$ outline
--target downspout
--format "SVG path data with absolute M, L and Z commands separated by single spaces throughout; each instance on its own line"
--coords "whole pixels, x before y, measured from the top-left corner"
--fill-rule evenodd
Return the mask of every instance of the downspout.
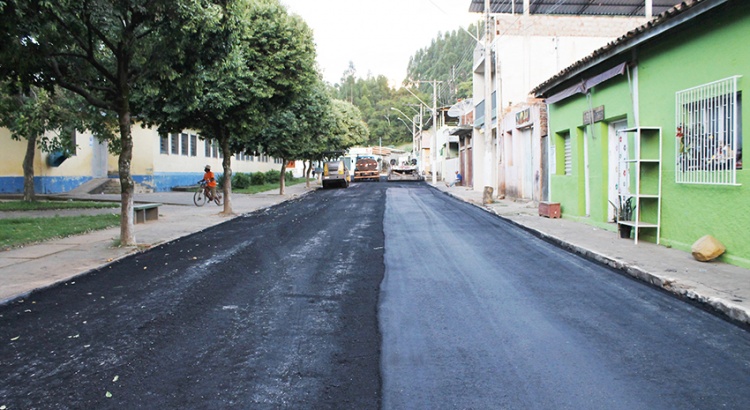
M 628 83 L 631 96 L 631 101 L 633 112 L 633 117 L 634 127 L 640 127 L 639 103 L 638 70 L 638 58 L 637 49 L 633 49 L 631 52 L 631 63 L 625 65 L 628 79 Z M 632 66 L 632 76 L 631 73 L 631 64 Z
M 633 82 L 631 90 L 632 96 L 631 98 L 632 100 L 634 117 L 635 127 L 640 127 L 639 102 L 638 69 L 637 65 L 633 67 Z
M 585 216 L 590 217 L 591 198 L 590 185 L 590 176 L 588 146 L 588 134 L 586 131 L 584 125 L 584 176 L 585 210 Z M 594 140 L 594 122 L 591 91 L 589 89 L 586 94 L 586 98 L 589 106 L 589 110 L 590 122 L 589 126 L 591 137 Z
M 553 154 L 552 148 L 553 144 L 553 135 L 551 131 L 550 124 L 550 105 L 545 102 L 545 106 L 547 113 L 546 117 L 547 127 L 547 156 L 546 160 L 548 165 L 546 178 L 547 180 L 547 197 L 542 200 L 547 201 L 552 201 L 553 196 L 552 191 L 551 176 L 554 171 L 556 175 L 557 171 L 552 169 L 549 165 L 552 164 L 551 159 Z M 557 164 L 557 160 L 555 157 L 555 165 Z M 555 156 L 556 154 L 556 148 L 555 150 Z

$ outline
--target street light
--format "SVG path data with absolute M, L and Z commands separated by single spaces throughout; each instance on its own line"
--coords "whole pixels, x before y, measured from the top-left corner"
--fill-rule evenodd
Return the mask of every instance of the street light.
M 398 112 L 404 116 L 404 117 L 408 119 L 410 117 L 402 111 L 394 107 L 391 107 L 390 109 Z M 412 125 L 416 127 L 416 125 L 414 122 L 414 121 L 409 120 L 412 124 Z M 399 118 L 400 120 L 400 117 L 396 117 Z

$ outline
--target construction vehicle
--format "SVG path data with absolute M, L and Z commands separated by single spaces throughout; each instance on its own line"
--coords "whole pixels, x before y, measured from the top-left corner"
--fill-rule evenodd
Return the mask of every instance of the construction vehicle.
M 346 165 L 343 157 L 343 151 L 333 151 L 325 153 L 326 160 L 323 165 L 323 170 L 321 178 L 322 185 L 324 189 L 334 187 L 336 186 L 346 188 L 350 185 L 351 177 L 349 170 Z
M 390 160 L 391 166 L 387 178 L 388 181 L 420 181 L 423 179 L 419 172 L 416 159 L 412 159 L 410 162 L 399 165 L 395 159 Z
M 379 177 L 378 162 L 372 157 L 357 157 L 357 160 L 355 164 L 354 181 L 379 181 Z

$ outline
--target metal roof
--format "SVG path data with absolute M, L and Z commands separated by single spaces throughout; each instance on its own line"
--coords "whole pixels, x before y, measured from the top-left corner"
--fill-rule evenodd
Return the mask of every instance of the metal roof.
M 645 0 L 529 0 L 529 14 L 574 15 L 625 16 L 645 16 Z M 523 0 L 490 0 L 490 8 L 492 13 L 523 14 Z M 657 15 L 678 4 L 679 0 L 653 0 L 652 9 L 653 15 Z M 469 12 L 484 13 L 484 0 L 471 0 Z
M 724 4 L 733 2 L 733 0 L 686 0 L 668 9 L 647 23 L 627 33 L 566 68 L 559 73 L 533 89 L 531 93 L 539 98 L 549 96 L 550 92 L 563 86 L 568 82 L 575 81 L 576 77 L 597 66 L 604 63 L 608 60 L 615 60 L 618 56 L 625 58 L 629 55 L 632 48 L 640 46 L 669 31 L 689 22 L 698 15 L 705 13 Z

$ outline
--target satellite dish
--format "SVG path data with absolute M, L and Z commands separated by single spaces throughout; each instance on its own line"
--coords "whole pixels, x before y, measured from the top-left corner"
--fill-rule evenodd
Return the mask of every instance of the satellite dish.
M 461 101 L 460 101 L 455 104 L 449 108 L 448 113 L 447 111 L 448 116 L 456 118 L 460 117 L 467 114 L 473 110 L 473 103 L 472 99 L 466 99 Z

